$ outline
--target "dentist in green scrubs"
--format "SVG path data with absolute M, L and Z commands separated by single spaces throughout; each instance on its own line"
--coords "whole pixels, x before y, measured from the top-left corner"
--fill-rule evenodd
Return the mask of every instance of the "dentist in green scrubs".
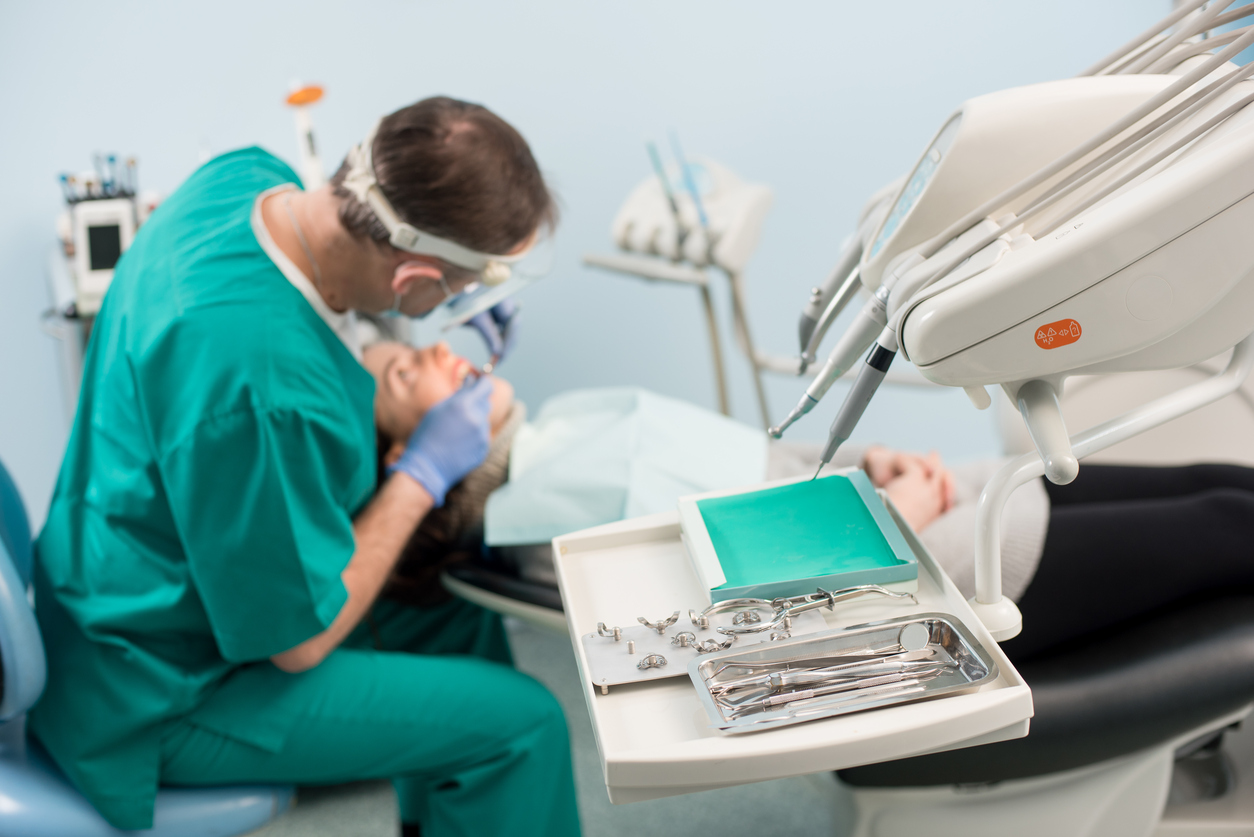
M 318 784 L 387 777 L 397 786 L 405 832 L 432 835 L 573 835 L 578 833 L 567 732 L 558 704 L 540 685 L 513 669 L 499 619 L 463 602 L 424 612 L 376 599 L 404 545 L 426 512 L 487 454 L 487 377 L 432 409 L 376 494 L 372 377 L 359 365 L 353 310 L 423 315 L 472 282 L 498 283 L 554 217 L 552 200 L 525 141 L 512 127 L 483 107 L 436 97 L 384 117 L 325 187 L 306 193 L 288 165 L 256 147 L 227 154 L 204 165 L 158 208 L 121 261 L 94 327 L 77 414 L 45 527 L 37 541 L 36 598 L 50 668 L 47 687 L 29 725 L 62 770 L 113 826 L 127 830 L 151 827 L 157 786 L 260 782 Z

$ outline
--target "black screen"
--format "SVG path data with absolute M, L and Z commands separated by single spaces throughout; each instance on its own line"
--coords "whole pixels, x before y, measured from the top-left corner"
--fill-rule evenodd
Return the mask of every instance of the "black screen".
M 107 226 L 91 226 L 87 227 L 89 269 L 93 271 L 113 269 L 120 257 L 122 250 L 120 228 L 117 224 Z

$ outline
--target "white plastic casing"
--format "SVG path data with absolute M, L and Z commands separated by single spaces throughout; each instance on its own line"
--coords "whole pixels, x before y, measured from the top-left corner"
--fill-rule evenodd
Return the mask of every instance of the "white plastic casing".
M 106 261 L 109 267 L 102 267 L 101 259 L 116 241 L 117 255 L 124 253 L 132 243 L 136 229 L 136 209 L 134 201 L 129 198 L 85 201 L 75 204 L 72 210 L 72 232 L 75 251 L 73 261 L 77 308 L 80 315 L 94 314 L 99 308 L 113 276 L 113 264 L 116 259 Z
M 958 283 L 945 279 L 919 295 L 901 322 L 901 338 L 912 362 L 933 382 L 957 386 L 1015 382 L 1073 374 L 1172 368 L 1201 361 L 1235 344 L 1254 328 L 1254 203 L 1254 125 L 1232 133 L 1171 165 L 1042 239 L 1006 252 L 992 268 Z M 1067 339 L 1055 341 L 1049 330 L 1059 332 L 1066 323 Z
M 1061 80 L 995 92 L 969 100 L 944 124 L 909 176 L 879 232 L 872 236 L 863 258 L 861 273 L 863 283 L 872 290 L 878 287 L 884 267 L 900 252 L 927 242 L 960 218 L 1066 153 L 1176 80 L 1166 76 L 1104 76 Z M 1029 192 L 1029 196 L 1043 192 L 1056 178 Z M 919 178 L 920 169 L 935 165 L 928 178 Z M 891 234 L 878 241 L 884 228 L 891 227 Z M 909 203 L 908 211 L 901 212 L 896 203 Z

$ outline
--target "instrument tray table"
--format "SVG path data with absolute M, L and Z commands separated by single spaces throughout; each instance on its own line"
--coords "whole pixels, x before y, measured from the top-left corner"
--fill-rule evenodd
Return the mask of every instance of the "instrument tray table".
M 687 677 L 614 686 L 604 695 L 591 682 L 581 636 L 596 631 L 597 623 L 636 624 L 637 618 L 710 605 L 710 591 L 702 586 L 683 546 L 678 511 L 614 523 L 554 538 L 553 545 L 557 576 L 611 802 L 625 803 L 856 766 L 1026 736 L 1033 711 L 1030 689 L 938 565 L 888 503 L 894 519 L 918 560 L 918 604 L 870 598 L 838 604 L 835 611 L 818 610 L 833 629 L 914 614 L 939 613 L 955 615 L 998 666 L 998 676 L 974 692 L 819 720 L 761 732 L 731 736 L 712 727 L 692 682 Z M 676 663 L 685 667 L 689 661 L 677 654 Z

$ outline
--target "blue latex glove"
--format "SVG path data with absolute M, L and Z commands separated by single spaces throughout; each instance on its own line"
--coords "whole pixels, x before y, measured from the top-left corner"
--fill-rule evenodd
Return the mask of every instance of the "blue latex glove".
M 443 505 L 447 491 L 483 462 L 489 449 L 489 398 L 494 384 L 484 376 L 432 407 L 411 435 L 404 452 L 396 463 L 388 469 L 388 473 L 402 472 L 419 482 L 433 498 L 436 508 Z
M 517 339 L 516 318 L 520 308 L 512 299 L 506 299 L 489 309 L 469 319 L 465 325 L 475 328 L 483 338 L 488 347 L 492 360 L 493 368 L 512 351 Z

